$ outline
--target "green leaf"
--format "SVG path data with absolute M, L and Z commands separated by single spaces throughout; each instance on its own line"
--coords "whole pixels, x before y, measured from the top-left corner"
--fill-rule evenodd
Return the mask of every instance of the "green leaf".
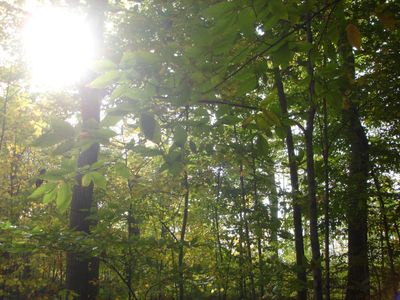
M 58 145 L 54 151 L 52 153 L 55 155 L 59 155 L 64 153 L 72 149 L 74 145 L 74 142 L 70 140 L 68 140 Z
M 56 202 L 57 207 L 61 212 L 65 212 L 69 206 L 69 203 L 70 205 L 72 195 L 71 186 L 69 183 L 63 183 L 58 189 L 57 193 Z
M 142 145 L 139 145 L 132 148 L 133 151 L 142 155 L 146 157 L 152 157 L 162 155 L 162 153 L 159 149 L 151 148 L 146 147 Z
M 117 135 L 117 133 L 110 129 L 106 128 L 99 128 L 101 129 L 96 130 L 93 135 L 94 136 L 101 139 L 106 140 L 107 140 Z
M 288 12 L 286 7 L 282 0 L 273 0 L 271 1 L 269 1 L 269 8 L 270 12 L 280 19 L 288 20 Z
M 175 128 L 174 133 L 174 141 L 177 146 L 182 147 L 183 147 L 186 142 L 187 138 L 187 133 L 183 126 L 179 125 Z
M 237 84 L 237 92 L 236 90 L 237 95 L 244 95 L 249 92 L 250 92 L 255 89 L 258 85 L 258 77 L 253 73 L 244 73 L 246 76 L 246 78 L 245 78 Z
M 207 17 L 211 17 L 216 18 L 221 16 L 233 10 L 234 7 L 235 9 L 236 4 L 232 2 L 222 1 L 218 3 L 210 6 L 206 9 L 202 11 L 202 14 Z
M 93 81 L 89 84 L 89 87 L 94 88 L 104 88 L 111 84 L 116 82 L 120 75 L 120 72 L 117 70 L 113 70 L 105 73 L 98 77 Z
M 74 136 L 75 132 L 74 128 L 72 125 L 65 121 L 61 119 L 56 118 L 52 118 L 50 122 L 50 126 L 54 133 L 61 136 L 66 138 Z
M 254 25 L 256 20 L 256 17 L 252 8 L 248 7 L 244 8 L 245 9 L 240 10 L 238 16 L 238 20 L 239 30 L 243 32 L 246 36 L 254 36 L 255 34 L 255 29 Z
M 266 119 L 270 121 L 273 124 L 277 126 L 281 126 L 281 122 L 279 118 L 276 114 L 271 111 L 263 110 L 263 113 Z
M 105 59 L 101 59 L 103 60 L 99 60 L 95 61 L 92 67 L 93 70 L 99 72 L 103 72 L 111 70 L 115 70 L 117 67 L 117 65 L 113 62 L 111 60 Z
M 259 155 L 261 155 L 261 156 L 269 154 L 270 149 L 269 149 L 267 140 L 266 139 L 263 135 L 258 135 L 257 138 L 256 145 L 256 149 Z
M 28 196 L 28 199 L 36 199 L 55 188 L 57 184 L 53 182 L 51 182 L 43 184 L 34 191 Z
M 271 54 L 274 65 L 279 66 L 279 65 L 283 67 L 284 68 L 288 66 L 294 52 L 290 51 L 288 43 L 286 43 L 288 42 L 284 43 Z
M 55 187 L 53 190 L 44 195 L 43 200 L 42 199 L 43 204 L 46 204 L 50 203 L 50 202 L 55 200 L 57 195 L 58 190 Z
M 174 163 L 168 164 L 168 170 L 171 174 L 175 176 L 179 175 L 182 171 L 184 167 L 183 163 L 177 161 L 172 162 Z
M 67 122 L 63 120 L 57 118 L 53 118 L 50 122 L 50 130 L 39 137 L 32 143 L 32 146 L 37 147 L 48 147 L 57 144 L 62 141 L 66 139 L 74 137 L 75 132 L 74 128 Z
M 116 125 L 119 121 L 123 119 L 123 116 L 121 115 L 107 114 L 103 119 L 101 122 L 101 126 L 108 127 L 108 126 L 112 126 Z
M 123 163 L 121 162 L 117 162 L 115 165 L 115 170 L 118 175 L 124 178 L 128 179 L 132 178 L 132 174 L 130 169 Z
M 63 137 L 61 137 L 52 132 L 48 132 L 43 134 L 35 140 L 32 144 L 33 147 L 47 147 L 52 146 L 62 141 L 63 139 Z
M 86 187 L 90 185 L 92 181 L 92 178 L 91 173 L 89 173 L 85 174 L 82 178 L 82 183 L 81 183 L 83 187 Z
M 95 185 L 103 189 L 106 189 L 107 181 L 104 175 L 96 171 L 92 172 L 90 172 L 92 179 Z
M 146 138 L 152 141 L 157 144 L 160 143 L 161 139 L 161 131 L 160 127 L 158 123 L 155 119 L 153 114 L 147 113 L 142 113 L 140 117 L 140 127 L 142 132 Z

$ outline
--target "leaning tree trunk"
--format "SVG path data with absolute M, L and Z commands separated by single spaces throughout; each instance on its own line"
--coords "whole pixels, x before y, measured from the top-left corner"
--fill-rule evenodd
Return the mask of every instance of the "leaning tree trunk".
M 99 262 L 98 258 L 85 256 L 76 251 L 71 251 L 67 253 L 67 280 L 66 284 L 67 290 L 77 294 L 76 299 L 96 299 L 98 291 L 98 284 Z M 82 175 L 78 174 L 76 178 L 77 183 L 74 188 L 71 204 L 70 219 L 70 229 L 88 234 L 90 234 L 91 221 L 87 219 L 94 205 L 93 198 L 93 183 L 86 187 L 81 186 Z M 88 85 L 94 78 L 96 74 L 89 74 L 83 82 L 79 91 L 81 102 L 81 108 L 83 133 L 91 127 L 90 123 L 94 121 L 98 123 L 100 118 L 100 104 L 102 96 L 102 92 L 88 87 Z M 97 52 L 101 47 L 103 35 L 104 12 L 107 0 L 94 0 L 89 2 L 89 6 L 88 19 L 92 27 L 97 43 Z M 98 160 L 99 144 L 95 143 L 81 153 L 78 159 L 78 167 L 81 167 L 93 164 Z
M 290 173 L 291 189 L 292 187 L 294 228 L 295 236 L 295 243 L 297 274 L 297 279 L 301 285 L 298 289 L 297 294 L 297 300 L 307 300 L 307 281 L 304 260 L 304 243 L 303 238 L 302 217 L 301 206 L 298 197 L 299 191 L 298 168 L 295 156 L 293 137 L 292 132 L 290 127 L 288 127 L 286 133 L 286 141 Z M 275 79 L 281 111 L 284 118 L 288 118 L 288 111 L 286 97 L 279 68 L 275 68 L 274 71 Z

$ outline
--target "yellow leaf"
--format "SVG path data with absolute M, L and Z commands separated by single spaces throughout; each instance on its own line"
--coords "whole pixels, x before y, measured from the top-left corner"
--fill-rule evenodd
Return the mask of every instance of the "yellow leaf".
M 347 38 L 350 44 L 354 47 L 358 49 L 362 48 L 361 47 L 361 34 L 358 28 L 358 27 L 353 24 L 348 24 L 346 28 Z

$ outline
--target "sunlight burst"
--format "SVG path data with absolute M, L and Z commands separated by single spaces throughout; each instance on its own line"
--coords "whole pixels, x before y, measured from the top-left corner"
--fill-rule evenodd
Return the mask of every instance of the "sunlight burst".
M 77 82 L 88 68 L 94 53 L 92 36 L 84 18 L 73 13 L 65 9 L 59 8 L 48 7 L 35 10 L 31 15 L 25 26 L 24 33 L 24 40 L 27 62 L 31 71 L 32 81 L 32 86 L 42 89 L 57 89 L 71 85 Z

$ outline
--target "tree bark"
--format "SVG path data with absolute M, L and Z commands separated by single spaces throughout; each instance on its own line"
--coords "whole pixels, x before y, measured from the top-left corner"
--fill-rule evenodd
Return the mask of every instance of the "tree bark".
M 178 283 L 179 296 L 179 300 L 184 300 L 184 250 L 185 236 L 187 225 L 188 217 L 189 195 L 189 187 L 188 174 L 185 168 L 183 180 L 184 196 L 184 200 L 183 217 L 179 244 L 178 267 L 179 282 Z M 189 118 L 189 109 L 186 105 L 185 112 L 187 122 Z M 183 155 L 183 159 L 186 160 L 185 151 L 182 147 Z M 186 132 L 188 132 L 188 128 L 186 126 Z M 187 165 L 185 161 L 185 167 Z
M 368 229 L 367 225 L 368 221 L 368 182 L 369 163 L 368 140 L 364 128 L 361 123 L 357 108 L 350 96 L 351 92 L 351 85 L 350 81 L 355 79 L 354 56 L 351 48 L 345 37 L 345 31 L 342 48 L 342 53 L 344 62 L 343 66 L 349 81 L 347 88 L 343 91 L 344 99 L 343 120 L 346 127 L 346 138 L 350 146 L 350 153 L 348 183 L 347 189 L 348 203 L 347 208 L 348 230 L 348 272 L 347 281 L 346 300 L 365 300 L 370 298 L 369 283 L 368 250 Z
M 286 141 L 290 173 L 290 178 L 292 191 L 293 215 L 294 220 L 295 242 L 297 273 L 297 278 L 301 286 L 297 292 L 297 300 L 307 300 L 307 283 L 306 272 L 304 262 L 304 243 L 303 238 L 302 217 L 301 206 L 298 199 L 299 191 L 298 168 L 295 156 L 293 138 L 291 129 L 289 126 L 286 131 Z M 288 119 L 288 111 L 286 97 L 284 90 L 280 71 L 278 68 L 274 68 L 275 81 L 277 89 L 281 112 L 284 118 Z
M 324 239 L 325 271 L 325 300 L 330 300 L 330 253 L 329 249 L 330 239 L 330 217 L 329 210 L 330 202 L 329 179 L 329 147 L 328 126 L 328 122 L 327 105 L 325 97 L 323 103 L 323 140 L 322 144 L 323 150 L 324 176 Z
M 316 110 L 316 106 L 314 97 L 315 95 L 315 89 L 314 68 L 312 62 L 312 49 L 308 50 L 307 73 L 310 78 L 309 89 L 309 107 L 308 116 L 306 121 L 305 138 L 307 167 L 306 167 L 308 190 L 309 211 L 310 219 L 310 236 L 312 255 L 313 287 L 314 299 L 318 300 L 322 300 L 323 296 L 322 289 L 322 275 L 320 261 L 320 249 L 318 233 L 318 221 L 317 200 L 316 195 L 317 189 L 316 184 L 314 160 L 314 147 L 313 143 L 314 127 L 314 122 Z M 307 41 L 312 45 L 313 43 L 313 38 L 311 28 L 311 22 L 308 22 L 306 28 Z
M 68 291 L 71 291 L 78 295 L 74 299 L 96 299 L 98 292 L 99 258 L 93 257 L 87 257 L 76 251 L 71 251 L 67 253 L 67 279 L 66 286 Z M 76 178 L 77 183 L 74 187 L 71 204 L 70 219 L 70 229 L 88 234 L 90 234 L 90 227 L 92 224 L 88 217 L 94 205 L 93 196 L 93 183 L 84 188 L 81 183 L 82 175 L 78 174 Z M 94 121 L 98 123 L 100 119 L 100 105 L 103 93 L 99 90 L 92 89 L 87 85 L 95 78 L 95 74 L 88 74 L 80 89 L 82 123 L 83 131 L 90 129 L 90 122 Z M 88 20 L 91 24 L 93 32 L 98 43 L 98 51 L 100 50 L 103 37 L 104 12 L 107 0 L 96 1 L 94 0 L 89 2 Z M 93 164 L 98 160 L 99 144 L 95 143 L 81 153 L 78 159 L 78 167 L 81 167 Z

